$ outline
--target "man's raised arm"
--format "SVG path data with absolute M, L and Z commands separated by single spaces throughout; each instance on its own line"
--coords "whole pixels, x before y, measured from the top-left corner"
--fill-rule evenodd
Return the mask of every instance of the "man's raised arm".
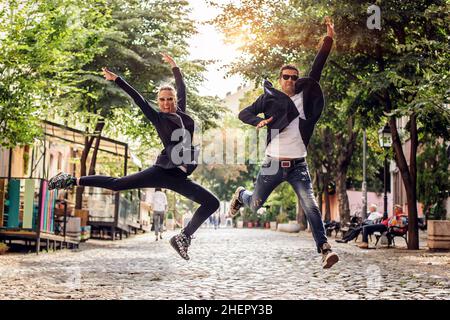
M 309 76 L 318 82 L 320 81 L 321 74 L 324 66 L 332 47 L 334 34 L 334 25 L 329 17 L 326 18 L 327 32 L 327 36 L 325 36 L 322 47 L 321 48 L 316 56 L 311 69 Z

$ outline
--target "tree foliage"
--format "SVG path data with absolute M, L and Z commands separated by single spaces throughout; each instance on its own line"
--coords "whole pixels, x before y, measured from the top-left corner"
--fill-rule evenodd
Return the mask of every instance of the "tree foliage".
M 31 143 L 40 133 L 39 119 L 44 118 L 48 112 L 53 112 L 53 108 L 60 103 L 61 96 L 75 89 L 76 84 L 72 79 L 84 65 L 93 59 L 94 55 L 100 50 L 98 46 L 101 35 L 106 25 L 108 10 L 103 0 L 89 0 L 81 3 L 73 0 L 43 0 L 37 1 L 3 0 L 0 4 L 0 50 L 2 54 L 0 58 L 0 142 L 2 146 L 10 147 Z
M 416 137 L 418 131 L 420 139 L 426 132 L 447 139 L 450 132 L 450 113 L 448 107 L 448 92 L 450 63 L 448 44 L 449 27 L 447 22 L 449 9 L 448 1 L 441 0 L 408 2 L 395 0 L 374 2 L 381 7 L 382 30 L 371 30 L 366 26 L 368 3 L 354 0 L 338 1 L 321 1 L 295 0 L 274 2 L 267 0 L 252 1 L 242 0 L 237 4 L 217 5 L 222 8 L 222 14 L 213 21 L 230 40 L 241 44 L 242 56 L 230 66 L 230 70 L 258 82 L 264 77 L 275 79 L 278 68 L 285 63 L 295 63 L 306 74 L 317 49 L 316 45 L 323 34 L 322 20 L 327 14 L 334 20 L 336 32 L 335 46 L 323 74 L 321 82 L 326 98 L 326 108 L 317 129 L 316 135 L 323 143 L 316 141 L 314 152 L 320 152 L 321 145 L 323 157 L 314 161 L 319 168 L 324 162 L 330 162 L 329 168 L 335 168 L 336 178 L 341 181 L 352 159 L 351 155 L 357 148 L 355 140 L 363 127 L 369 131 L 368 137 L 376 137 L 376 133 L 389 118 L 410 117 L 408 125 L 397 132 L 392 123 L 395 157 L 408 192 L 409 211 L 416 215 L 415 196 L 408 188 L 415 189 L 415 163 L 412 159 L 410 172 L 400 145 L 410 139 L 414 157 L 418 143 Z M 325 137 L 321 134 L 329 132 Z

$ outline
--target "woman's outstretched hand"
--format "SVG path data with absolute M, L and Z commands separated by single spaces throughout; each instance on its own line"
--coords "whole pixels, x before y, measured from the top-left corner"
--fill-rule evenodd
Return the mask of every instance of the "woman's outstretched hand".
M 112 72 L 110 71 L 105 67 L 103 67 L 102 70 L 104 76 L 106 80 L 110 81 L 114 81 L 116 80 L 118 76 Z
M 326 18 L 325 16 L 325 21 L 327 28 L 327 35 L 332 38 L 333 38 L 335 33 L 334 28 L 334 24 L 329 16 L 327 16 Z
M 173 58 L 169 55 L 165 53 L 161 53 L 162 56 L 164 60 L 165 61 L 170 64 L 172 68 L 177 67 L 177 65 Z

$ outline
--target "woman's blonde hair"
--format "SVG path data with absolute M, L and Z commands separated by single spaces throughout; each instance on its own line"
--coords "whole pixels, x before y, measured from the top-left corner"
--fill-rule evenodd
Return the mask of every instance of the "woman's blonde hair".
M 170 85 L 163 85 L 159 87 L 158 92 L 158 97 L 162 90 L 163 91 L 168 90 L 173 92 L 176 99 L 176 91 L 174 87 Z

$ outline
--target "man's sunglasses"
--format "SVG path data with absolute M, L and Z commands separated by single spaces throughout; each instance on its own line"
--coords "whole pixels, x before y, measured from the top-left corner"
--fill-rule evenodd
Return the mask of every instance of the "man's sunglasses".
M 291 75 L 283 74 L 282 77 L 284 80 L 288 80 L 290 78 L 294 81 L 296 81 L 299 77 L 296 75 Z
M 170 102 L 174 101 L 174 98 L 172 97 L 163 98 L 165 97 L 159 97 L 159 101 L 163 102 L 167 101 L 171 101 Z

